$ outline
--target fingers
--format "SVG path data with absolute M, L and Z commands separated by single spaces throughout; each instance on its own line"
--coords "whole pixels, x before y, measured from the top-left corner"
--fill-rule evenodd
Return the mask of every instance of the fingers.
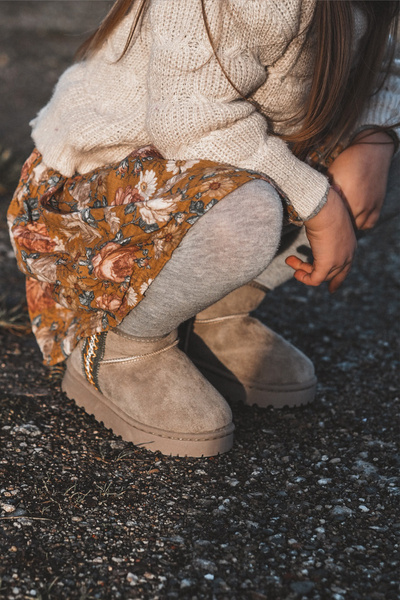
M 334 267 L 329 269 L 320 265 L 306 263 L 293 255 L 287 258 L 285 262 L 296 271 L 294 274 L 295 279 L 306 285 L 316 287 L 320 285 L 325 281 L 330 281 L 328 288 L 331 293 L 335 292 L 340 287 L 347 276 L 351 268 L 352 260 L 350 259 L 340 266 Z
M 374 211 L 363 211 L 358 214 L 355 218 L 355 225 L 358 230 L 365 230 L 372 229 L 376 224 L 379 218 L 380 213 L 379 209 Z
M 318 274 L 314 270 L 311 274 L 301 270 L 297 270 L 294 275 L 295 279 L 306 285 L 316 287 L 320 285 L 325 279 Z
M 349 211 L 354 227 L 358 230 L 365 230 L 372 229 L 378 220 L 384 202 L 385 194 L 386 193 L 376 194 L 371 197 L 371 193 L 369 189 L 366 197 L 364 191 L 358 191 L 358 196 L 350 204 L 341 186 L 334 182 L 330 185 L 340 196 Z
M 315 269 L 315 263 L 311 264 L 304 262 L 296 256 L 292 255 L 285 260 L 286 264 L 291 267 L 295 270 L 294 277 L 299 281 L 306 285 L 313 286 L 319 286 L 325 279 L 326 273 L 321 273 Z
M 331 279 L 328 286 L 328 289 L 330 293 L 334 293 L 342 284 L 348 275 L 351 269 L 352 263 L 350 262 L 341 269 L 340 272 Z
M 313 265 L 309 263 L 303 262 L 301 259 L 294 255 L 290 255 L 292 256 L 287 257 L 285 261 L 287 265 L 294 269 L 296 271 L 301 270 L 305 272 L 306 273 L 311 273 L 313 269 Z

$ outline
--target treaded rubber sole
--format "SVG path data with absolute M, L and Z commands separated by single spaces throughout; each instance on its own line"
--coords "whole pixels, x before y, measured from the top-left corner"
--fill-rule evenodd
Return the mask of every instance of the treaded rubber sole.
M 295 384 L 283 386 L 278 385 L 263 389 L 257 388 L 245 382 L 240 382 L 229 378 L 224 374 L 216 370 L 212 370 L 203 364 L 197 361 L 193 361 L 194 363 L 204 376 L 219 392 L 224 398 L 236 402 L 241 402 L 250 405 L 256 405 L 263 408 L 271 407 L 279 409 L 286 407 L 293 407 L 308 404 L 314 400 L 316 391 L 317 379 L 316 377 L 302 384 Z
M 165 455 L 195 457 L 206 457 L 221 454 L 228 451 L 232 448 L 234 427 L 233 423 L 221 429 L 215 431 L 197 434 L 189 434 L 170 432 L 155 428 L 151 428 L 131 418 L 118 408 L 112 401 L 108 399 L 79 375 L 72 371 L 71 367 L 67 368 L 61 386 L 66 395 L 89 414 L 93 415 L 97 421 L 101 422 L 124 440 L 154 452 L 160 452 Z

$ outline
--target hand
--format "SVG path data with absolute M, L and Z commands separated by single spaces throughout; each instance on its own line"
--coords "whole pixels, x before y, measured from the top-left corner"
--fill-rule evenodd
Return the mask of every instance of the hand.
M 334 161 L 328 171 L 332 178 L 333 183 L 340 193 L 347 204 L 352 215 L 357 229 L 370 229 L 376 224 L 385 198 L 389 168 L 394 149 L 392 140 L 388 134 L 374 130 L 364 131 L 356 138 L 360 143 L 352 145 L 342 152 Z
M 334 292 L 342 284 L 350 269 L 357 243 L 351 218 L 347 208 L 337 192 L 332 187 L 328 194 L 327 202 L 316 216 L 305 222 L 306 232 L 313 255 L 313 264 L 306 263 L 294 255 L 288 257 L 285 262 L 295 270 L 294 277 L 305 284 L 312 286 L 318 286 L 324 281 L 329 281 L 329 291 Z

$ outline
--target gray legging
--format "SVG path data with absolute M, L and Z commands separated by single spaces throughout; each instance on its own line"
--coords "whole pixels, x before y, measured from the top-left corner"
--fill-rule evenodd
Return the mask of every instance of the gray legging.
M 285 247 L 275 258 L 282 232 L 282 208 L 280 200 L 274 188 L 262 180 L 255 180 L 245 184 L 227 196 L 207 213 L 190 229 L 161 272 L 147 290 L 144 298 L 127 316 L 119 327 L 123 332 L 140 337 L 153 337 L 166 334 L 183 322 L 217 301 L 230 292 L 254 279 L 270 289 L 290 278 L 294 272 L 284 262 L 285 257 L 297 250 L 293 249 L 305 243 L 303 237 L 298 240 L 298 229 L 284 237 Z

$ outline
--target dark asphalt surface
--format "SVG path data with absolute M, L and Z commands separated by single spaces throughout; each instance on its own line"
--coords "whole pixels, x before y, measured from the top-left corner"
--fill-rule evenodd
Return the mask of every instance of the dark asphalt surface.
M 234 449 L 224 456 L 205 459 L 176 459 L 153 454 L 121 441 L 68 400 L 60 391 L 58 376 L 45 368 L 32 335 L 16 336 L 0 325 L 0 599 L 37 599 L 66 600 L 158 598 L 274 599 L 391 600 L 400 599 L 399 356 L 400 223 L 399 212 L 399 158 L 393 166 L 386 211 L 380 225 L 360 241 L 356 263 L 345 285 L 332 297 L 325 288 L 310 290 L 293 281 L 268 296 L 258 313 L 262 320 L 294 342 L 315 361 L 320 384 L 315 404 L 296 410 L 261 410 L 254 407 L 233 406 L 236 434 Z M 107 2 L 14 2 L 0 2 L 0 88 L 1 139 L 0 164 L 0 312 L 23 300 L 23 277 L 16 271 L 4 219 L 21 157 L 27 155 L 31 147 L 27 122 L 45 102 L 58 75 L 67 65 L 80 38 L 72 32 L 88 30 L 99 19 Z

